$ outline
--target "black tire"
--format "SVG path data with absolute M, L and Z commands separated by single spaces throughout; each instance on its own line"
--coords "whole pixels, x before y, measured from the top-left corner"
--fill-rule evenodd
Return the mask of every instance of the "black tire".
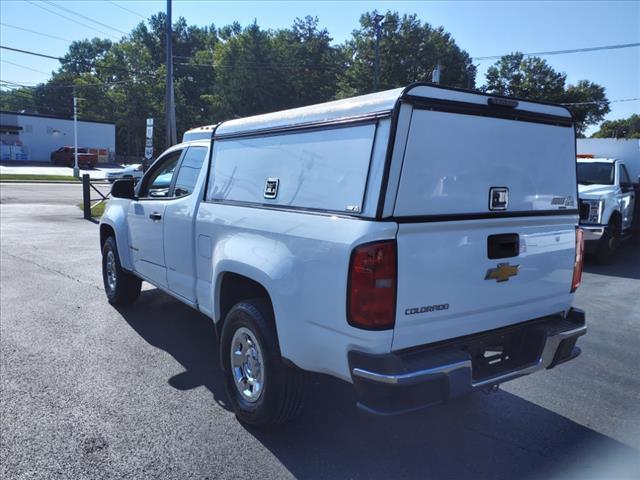
M 610 218 L 610 220 L 601 238 L 598 242 L 596 253 L 596 261 L 601 264 L 609 264 L 614 260 L 620 241 L 620 223 L 617 219 L 617 217 Z
M 109 302 L 113 305 L 130 305 L 139 297 L 141 289 L 142 282 L 140 278 L 124 270 L 120 263 L 116 242 L 113 236 L 109 236 L 105 242 L 102 251 L 102 268 L 104 288 Z M 110 282 L 108 270 L 113 271 L 115 282 Z M 114 262 L 111 266 L 107 266 L 110 261 Z
M 286 422 L 299 414 L 303 403 L 304 395 L 304 371 L 287 365 L 282 360 L 273 317 L 269 303 L 263 299 L 253 299 L 237 303 L 230 311 L 225 319 L 221 337 L 220 360 L 229 401 L 237 417 L 241 422 L 258 427 L 270 427 Z M 261 368 L 264 374 L 261 392 L 254 401 L 248 401 L 236 386 L 234 375 L 238 369 L 231 369 L 231 350 L 233 337 L 240 328 L 247 329 L 258 344 L 262 359 Z

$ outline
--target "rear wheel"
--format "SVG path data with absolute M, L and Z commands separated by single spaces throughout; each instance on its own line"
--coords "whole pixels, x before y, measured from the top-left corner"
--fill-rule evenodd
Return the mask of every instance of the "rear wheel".
M 126 271 L 121 266 L 114 237 L 110 235 L 104 243 L 102 264 L 104 288 L 109 302 L 114 305 L 125 305 L 132 304 L 139 297 L 141 289 L 141 279 Z
M 613 216 L 610 220 L 600 240 L 599 240 L 596 252 L 596 260 L 602 264 L 608 264 L 612 262 L 614 258 L 620 242 L 620 223 L 617 218 L 617 216 Z
M 295 368 L 285 365 L 281 357 L 270 306 L 264 299 L 253 299 L 236 304 L 230 311 L 225 320 L 221 337 L 220 360 L 224 374 L 225 384 L 230 403 L 238 419 L 245 423 L 262 427 L 280 424 L 296 416 L 300 411 L 303 401 L 304 385 L 303 372 Z

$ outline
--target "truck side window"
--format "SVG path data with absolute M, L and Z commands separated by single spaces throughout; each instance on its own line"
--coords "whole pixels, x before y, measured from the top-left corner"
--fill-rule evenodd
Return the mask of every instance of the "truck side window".
M 180 197 L 190 195 L 193 191 L 208 149 L 204 147 L 193 146 L 189 147 L 183 159 L 178 171 L 174 189 L 174 197 Z
M 626 184 L 631 183 L 630 177 L 627 170 L 625 165 L 621 163 L 620 168 L 620 183 L 623 184 L 628 183 Z
M 176 167 L 181 155 L 182 151 L 177 151 L 166 156 L 156 168 L 151 172 L 149 177 L 145 181 L 141 188 L 140 197 L 161 198 L 169 197 L 170 187 Z

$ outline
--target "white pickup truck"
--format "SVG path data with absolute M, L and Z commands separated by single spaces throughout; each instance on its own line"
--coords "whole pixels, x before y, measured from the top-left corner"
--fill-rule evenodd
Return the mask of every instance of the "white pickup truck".
M 256 425 L 271 425 L 290 419 L 301 408 L 306 372 L 320 372 L 353 383 L 358 406 L 367 411 L 388 414 L 411 410 L 560 364 L 580 354 L 575 340 L 586 332 L 584 312 L 572 307 L 573 294 L 580 282 L 582 270 L 582 233 L 578 226 L 574 130 L 570 113 L 560 106 L 493 96 L 417 83 L 404 88 L 302 108 L 234 120 L 186 133 L 184 142 L 167 150 L 155 161 L 135 188 L 132 180 L 117 180 L 100 225 L 104 286 L 112 304 L 131 304 L 139 295 L 142 279 L 212 318 L 218 332 L 220 359 L 230 403 L 241 421 Z
M 584 231 L 585 247 L 587 252 L 595 254 L 597 260 L 601 263 L 608 263 L 612 261 L 618 246 L 621 241 L 630 235 L 634 226 L 634 210 L 636 203 L 636 196 L 635 187 L 623 161 L 609 158 L 595 158 L 591 155 L 583 155 L 578 157 L 577 169 L 579 196 L 580 224 Z

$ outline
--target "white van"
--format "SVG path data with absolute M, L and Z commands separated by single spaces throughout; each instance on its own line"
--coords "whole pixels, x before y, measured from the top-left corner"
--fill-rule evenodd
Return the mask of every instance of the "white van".
M 354 384 L 360 407 L 370 412 L 395 413 L 417 408 L 566 362 L 579 354 L 575 340 L 586 332 L 584 312 L 571 307 L 582 269 L 582 237 L 578 225 L 574 130 L 570 113 L 563 107 L 417 83 L 404 88 L 302 108 L 230 121 L 187 133 L 184 143 L 170 148 L 156 160 L 135 188 L 132 181 L 117 180 L 100 226 L 104 284 L 110 303 L 133 303 L 144 280 L 212 318 L 219 332 L 221 363 L 231 404 L 242 422 L 267 426 L 286 420 L 300 411 L 305 372 L 325 373 Z

